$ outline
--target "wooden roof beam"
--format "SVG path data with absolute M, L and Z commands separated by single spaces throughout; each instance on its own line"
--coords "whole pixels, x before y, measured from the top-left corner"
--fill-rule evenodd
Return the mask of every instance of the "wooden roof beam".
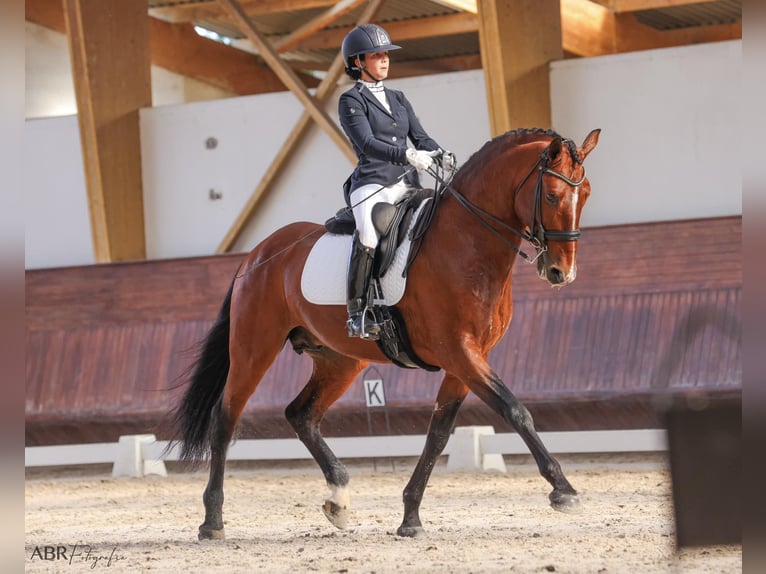
M 562 40 L 563 49 L 567 52 L 580 56 L 594 56 L 615 53 L 615 23 L 614 14 L 606 8 L 588 0 L 561 0 Z
M 175 23 L 188 22 L 197 22 L 207 20 L 215 20 L 227 18 L 227 13 L 216 0 L 207 1 L 176 5 L 165 7 L 150 8 L 148 12 L 151 16 Z M 338 0 L 243 0 L 240 5 L 244 13 L 250 16 L 256 16 L 319 8 L 326 8 L 336 4 Z
M 315 33 L 331 24 L 341 17 L 369 0 L 342 0 L 310 21 L 301 26 L 289 34 L 272 43 L 273 47 L 279 52 L 284 52 L 292 48 Z
M 476 14 L 461 13 L 455 14 L 390 22 L 385 23 L 386 30 L 395 42 L 476 32 L 478 31 L 478 20 Z M 345 36 L 354 26 L 321 30 L 294 46 L 295 50 L 339 49 Z
M 67 33 L 63 4 L 62 0 L 25 0 L 25 16 L 26 20 L 58 32 L 65 34 Z
M 195 32 L 192 24 L 172 24 L 149 17 L 150 23 L 152 64 L 162 67 L 172 72 L 198 80 L 239 95 L 247 95 L 288 90 L 285 85 L 274 72 L 264 65 L 253 55 L 246 52 L 200 36 Z M 305 82 L 311 87 L 317 85 L 318 81 L 307 77 Z
M 388 77 L 392 79 L 449 72 L 479 69 L 482 67 L 480 54 L 471 55 L 437 58 L 424 60 L 410 61 L 396 61 Z M 327 71 L 331 66 L 326 63 L 322 63 L 311 66 L 314 71 Z
M 434 2 L 456 10 L 473 14 L 477 14 L 477 0 L 433 0 Z
M 662 32 L 640 23 L 630 14 L 617 15 L 603 6 L 589 0 L 561 0 L 561 22 L 563 49 L 567 52 L 579 56 L 595 56 L 630 51 L 734 39 L 742 39 L 741 24 L 696 27 Z M 478 18 L 476 14 L 466 12 L 454 14 L 386 23 L 385 28 L 395 42 L 478 32 Z M 338 49 L 351 27 L 320 30 L 296 45 L 294 49 L 312 50 L 321 49 Z M 623 33 L 627 37 L 621 40 Z
M 640 23 L 633 14 L 618 14 L 615 19 L 615 51 L 619 53 L 624 52 L 681 46 L 702 43 L 742 39 L 742 23 L 691 27 L 664 31 L 660 31 Z
M 469 55 L 465 56 L 447 57 L 443 58 L 405 62 L 395 62 L 389 77 L 393 79 L 441 73 L 478 69 L 482 69 L 481 55 Z
M 617 14 L 622 13 L 633 12 L 645 10 L 660 9 L 672 7 L 713 2 L 714 0 L 591 0 L 607 8 L 612 12 Z
M 585 57 L 687 45 L 696 43 L 715 42 L 742 38 L 742 23 L 660 31 L 639 22 L 633 14 L 626 13 L 616 14 L 599 3 L 588 0 L 561 0 L 562 28 L 562 37 L 564 50 L 576 55 Z

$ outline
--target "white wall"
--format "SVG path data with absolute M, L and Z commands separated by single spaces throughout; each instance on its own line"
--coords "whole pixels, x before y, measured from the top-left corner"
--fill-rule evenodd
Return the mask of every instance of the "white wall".
M 26 121 L 24 144 L 24 194 L 26 207 L 25 230 L 26 268 L 51 267 L 92 264 L 94 258 L 77 116 L 42 119 Z
M 744 124 L 740 105 L 741 75 L 741 40 L 703 45 L 556 62 L 551 67 L 553 125 L 559 132 L 580 141 L 592 128 L 602 128 L 600 143 L 586 163 L 593 191 L 582 218 L 582 226 L 603 225 L 741 214 L 741 188 L 740 129 Z
M 580 143 L 591 128 L 603 128 L 601 142 L 586 163 L 594 192 L 582 218 L 586 226 L 741 214 L 739 147 L 738 142 L 741 41 L 558 62 L 551 67 L 553 128 Z M 142 157 L 148 257 L 159 258 L 213 254 L 301 113 L 301 105 L 291 93 L 281 93 L 147 109 L 141 112 Z M 353 167 L 324 133 L 314 126 L 287 171 L 234 247 L 245 252 L 276 228 L 294 220 L 323 221 L 342 206 L 341 185 Z M 389 81 L 388 86 L 404 90 L 430 134 L 463 161 L 489 138 L 486 97 L 482 70 Z M 56 190 L 28 171 L 27 196 L 31 207 L 49 205 L 55 193 L 79 199 L 59 202 L 58 220 L 78 229 L 89 226 L 86 209 L 81 208 L 85 196 L 81 162 L 66 169 L 38 151 L 47 137 L 78 138 L 76 123 L 27 122 L 29 166 L 57 171 Z M 52 256 L 43 248 L 51 242 L 54 228 L 28 225 L 27 268 L 76 262 L 60 255 Z M 220 145 L 214 150 L 204 149 L 207 137 L 216 137 Z M 208 199 L 210 188 L 223 194 L 221 201 Z M 335 118 L 337 93 L 326 109 Z M 80 157 L 78 147 L 68 151 Z
M 148 258 L 159 258 L 213 253 L 244 205 L 281 144 L 281 140 L 298 118 L 302 107 L 292 95 L 268 94 L 200 104 L 147 109 L 141 111 L 141 129 Z M 323 169 L 324 164 L 349 165 L 334 145 L 314 145 L 315 135 L 297 152 L 292 169 L 295 174 L 286 177 L 287 189 L 295 188 L 293 193 L 280 192 L 280 197 L 291 197 L 291 203 L 265 207 L 281 223 L 287 211 L 293 219 L 307 217 L 307 212 L 317 212 L 316 189 L 330 186 L 332 170 Z M 215 137 L 218 143 L 216 149 L 206 149 L 205 141 Z M 223 195 L 220 200 L 209 200 L 210 189 Z M 318 151 L 312 156 L 304 152 L 308 146 Z M 274 221 L 270 230 L 278 224 Z
M 75 114 L 77 109 L 67 39 L 65 35 L 27 21 L 25 25 L 25 110 L 27 118 L 49 117 Z

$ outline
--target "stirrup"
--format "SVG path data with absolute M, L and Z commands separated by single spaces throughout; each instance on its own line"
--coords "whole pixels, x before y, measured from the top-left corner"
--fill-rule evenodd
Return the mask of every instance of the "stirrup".
M 378 340 L 381 329 L 380 325 L 373 320 L 369 319 L 367 315 L 367 310 L 365 310 L 348 318 L 346 325 L 347 331 L 349 337 L 357 337 L 368 340 Z

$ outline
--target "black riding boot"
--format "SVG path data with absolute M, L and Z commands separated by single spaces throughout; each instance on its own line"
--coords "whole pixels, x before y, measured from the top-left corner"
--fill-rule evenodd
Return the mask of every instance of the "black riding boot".
M 373 266 L 374 250 L 366 247 L 359 241 L 358 232 L 354 231 L 348 270 L 347 297 L 347 306 L 349 318 L 346 324 L 349 336 L 370 339 L 377 339 L 381 328 L 374 320 L 370 313 L 365 313 L 367 298 Z

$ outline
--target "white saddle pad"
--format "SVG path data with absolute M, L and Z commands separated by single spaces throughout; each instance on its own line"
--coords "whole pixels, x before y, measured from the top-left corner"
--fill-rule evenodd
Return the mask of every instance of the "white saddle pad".
M 336 235 L 325 233 L 315 244 L 306 260 L 301 279 L 301 289 L 306 300 L 316 305 L 345 305 L 347 300 L 347 283 L 346 278 L 350 253 L 352 237 L 347 235 Z M 406 279 L 402 275 L 411 246 L 409 233 L 425 203 L 424 201 L 414 214 L 406 237 L 397 250 L 393 262 L 381 280 L 381 286 L 384 296 L 384 304 L 388 306 L 396 304 L 404 294 Z

